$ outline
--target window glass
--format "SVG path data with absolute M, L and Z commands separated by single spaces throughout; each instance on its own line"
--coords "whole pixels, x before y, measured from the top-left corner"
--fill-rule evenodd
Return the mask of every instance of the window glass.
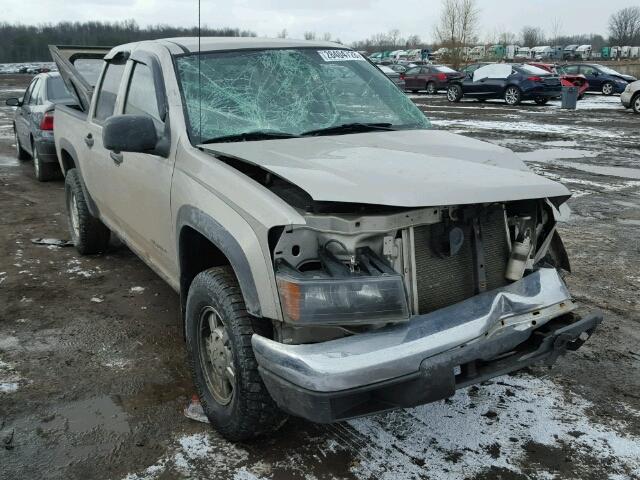
M 40 91 L 40 89 L 42 82 L 41 78 L 37 79 L 33 88 L 31 91 L 30 97 L 27 103 L 30 105 L 36 105 L 38 102 L 38 98 Z
M 35 86 L 38 83 L 39 79 L 34 79 L 31 83 L 27 89 L 23 98 L 23 104 L 28 104 Z
M 594 68 L 589 66 L 584 66 L 584 65 L 580 67 L 580 73 L 584 74 L 585 75 L 593 75 L 598 71 Z
M 616 71 L 615 70 L 605 66 L 599 66 L 600 71 L 601 71 L 606 74 L 613 75 L 620 75 L 620 73 Z
M 320 129 L 332 128 L 351 123 L 388 123 L 397 128 L 428 128 L 430 124 L 424 115 L 406 95 L 384 77 L 383 73 L 355 52 L 344 50 L 321 50 L 302 48 L 298 49 L 272 49 L 208 53 L 200 55 L 200 63 L 197 55 L 180 56 L 176 61 L 179 80 L 185 100 L 186 110 L 194 142 L 213 141 L 219 137 L 239 135 L 250 132 L 266 131 L 297 135 Z
M 568 65 L 570 66 L 565 66 L 561 67 L 558 69 L 561 73 L 570 74 L 578 74 L 579 67 L 576 65 Z
M 62 79 L 62 77 L 58 76 L 50 76 L 47 81 L 47 98 L 50 100 L 55 100 L 72 98 L 67 89 Z
M 541 68 L 531 65 L 525 65 L 527 64 L 517 67 L 526 73 L 528 74 L 541 75 L 548 75 L 550 72 Z
M 146 115 L 152 117 L 156 124 L 162 124 L 159 111 L 155 86 L 151 70 L 148 66 L 140 63 L 135 63 L 128 89 L 124 112 L 126 114 Z
M 408 75 L 418 74 L 420 72 L 420 68 L 419 67 L 415 67 L 406 71 L 405 74 Z
M 118 91 L 124 69 L 124 63 L 119 64 L 115 63 L 109 63 L 106 70 L 100 89 L 98 96 L 94 118 L 98 123 L 113 115 Z
M 104 60 L 101 58 L 78 58 L 72 63 L 78 72 L 91 86 L 95 86 L 104 65 Z

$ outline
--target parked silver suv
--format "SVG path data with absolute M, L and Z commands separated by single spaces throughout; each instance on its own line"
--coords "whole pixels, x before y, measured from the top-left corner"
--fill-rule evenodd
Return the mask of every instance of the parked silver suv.
M 580 317 L 560 274 L 570 268 L 556 225 L 559 207 L 571 196 L 565 186 L 532 173 L 510 150 L 432 128 L 423 114 L 385 75 L 358 53 L 334 43 L 244 38 L 177 38 L 122 45 L 104 53 L 104 67 L 95 91 L 73 65 L 83 56 L 80 48 L 52 48 L 53 55 L 78 105 L 56 109 L 55 142 L 66 182 L 66 198 L 73 241 L 81 254 L 104 252 L 112 230 L 181 295 L 186 345 L 194 381 L 207 417 L 223 435 L 238 441 L 278 428 L 288 412 L 317 422 L 330 422 L 400 407 L 408 407 L 450 397 L 456 389 L 539 362 L 551 363 L 561 354 L 579 347 L 603 320 L 599 312 Z
M 620 97 L 621 101 L 625 108 L 632 109 L 635 113 L 640 114 L 640 80 L 633 82 L 628 84 L 626 88 Z

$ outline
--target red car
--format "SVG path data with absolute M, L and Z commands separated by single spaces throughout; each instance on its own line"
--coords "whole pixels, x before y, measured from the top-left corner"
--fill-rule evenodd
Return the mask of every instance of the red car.
M 579 90 L 578 95 L 578 99 L 582 99 L 589 86 L 589 84 L 585 76 L 580 74 L 559 74 L 561 85 L 569 87 L 572 86 L 578 87 Z M 530 63 L 528 64 L 548 71 L 555 74 L 558 74 L 555 64 L 539 63 Z
M 421 65 L 409 69 L 404 73 L 405 89 L 410 90 L 415 93 L 419 90 L 426 90 L 428 94 L 435 94 L 440 90 L 446 90 L 450 81 L 463 79 L 465 75 L 448 67 L 439 65 Z

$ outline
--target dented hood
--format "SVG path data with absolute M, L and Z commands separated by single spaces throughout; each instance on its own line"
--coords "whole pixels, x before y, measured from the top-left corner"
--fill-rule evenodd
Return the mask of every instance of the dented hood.
M 343 135 L 199 145 L 202 149 L 217 156 L 226 156 L 254 164 L 302 188 L 316 201 L 359 203 L 406 207 L 440 206 L 540 198 L 567 197 L 571 194 L 563 185 L 532 173 L 514 153 L 502 147 L 439 130 L 405 130 L 386 132 L 372 132 Z

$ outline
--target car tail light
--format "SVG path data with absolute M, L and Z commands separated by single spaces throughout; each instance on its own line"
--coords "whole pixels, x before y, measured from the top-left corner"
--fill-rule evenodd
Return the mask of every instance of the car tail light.
M 401 73 L 399 77 L 400 79 L 401 80 L 405 80 L 405 74 L 403 73 Z
M 528 80 L 534 82 L 543 82 L 543 79 L 541 77 L 537 76 L 532 76 L 528 77 Z
M 437 76 L 438 80 L 442 81 L 446 81 L 447 79 L 447 75 L 444 73 L 438 73 Z
M 41 122 L 40 123 L 40 130 L 51 131 L 53 130 L 54 124 L 54 116 L 53 112 L 46 112 L 42 118 Z

